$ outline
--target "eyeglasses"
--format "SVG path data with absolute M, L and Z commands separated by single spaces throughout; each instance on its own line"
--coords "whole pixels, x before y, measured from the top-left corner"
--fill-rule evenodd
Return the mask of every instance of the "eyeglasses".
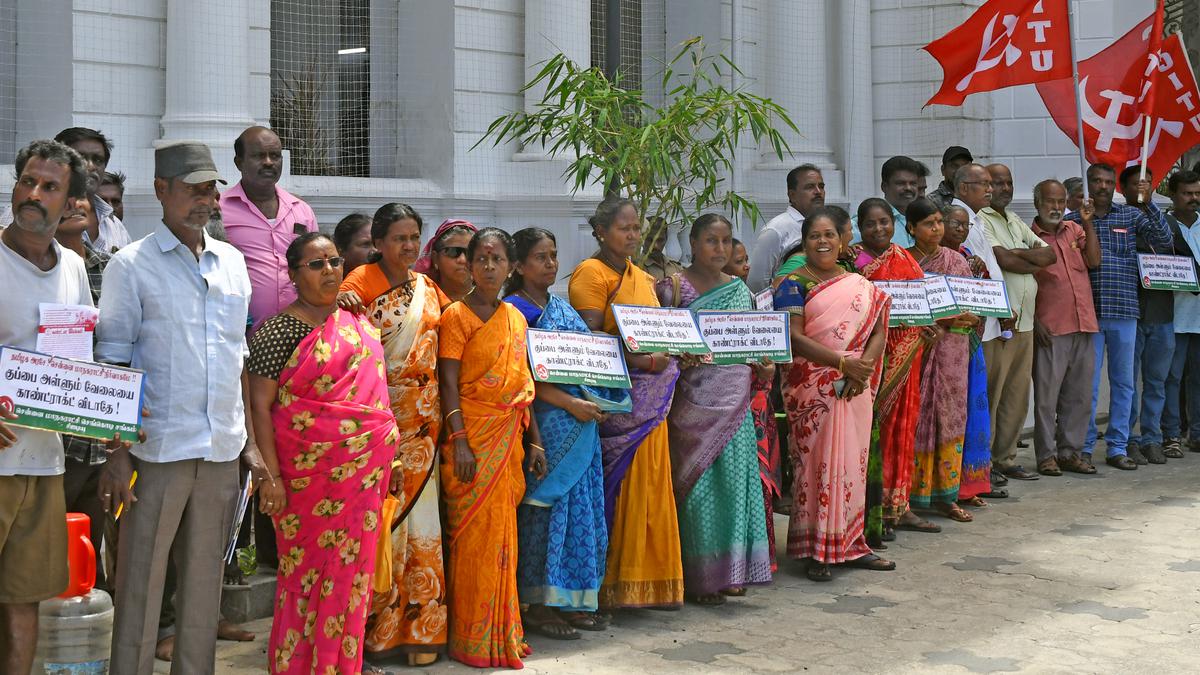
M 992 185 L 992 181 L 960 181 L 959 185 L 960 184 L 971 185 Z
M 344 261 L 344 257 L 331 257 L 329 258 L 315 259 L 305 263 L 301 263 L 300 267 L 306 267 L 313 271 L 322 271 L 327 265 L 333 269 L 337 269 L 342 267 Z
M 458 246 L 447 246 L 435 250 L 435 251 L 452 259 L 456 259 L 462 256 L 465 256 L 467 252 L 467 248 Z

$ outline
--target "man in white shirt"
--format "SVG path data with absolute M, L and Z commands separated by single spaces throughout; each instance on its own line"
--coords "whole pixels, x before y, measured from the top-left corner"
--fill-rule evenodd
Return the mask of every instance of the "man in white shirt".
M 155 193 L 162 205 L 163 221 L 151 235 L 119 251 L 110 261 L 104 276 L 96 349 L 97 361 L 128 364 L 145 371 L 146 441 L 130 451 L 115 451 L 106 464 L 99 489 L 109 511 L 125 505 L 120 524 L 111 671 L 145 675 L 152 673 L 164 579 L 169 556 L 176 565 L 178 619 L 171 673 L 213 673 L 223 564 L 239 486 L 239 457 L 257 455 L 246 421 L 245 331 L 251 288 L 242 255 L 230 245 L 207 237 L 205 230 L 217 201 L 218 174 L 206 145 L 187 141 L 160 146 L 155 153 Z M 139 472 L 136 487 L 128 488 L 134 467 Z
M 60 594 L 68 585 L 67 538 L 63 477 L 65 462 L 60 436 L 53 432 L 6 426 L 2 420 L 13 418 L 12 411 L 0 406 L 0 673 L 30 673 L 38 636 L 38 603 Z M 53 236 L 69 200 L 85 195 L 87 175 L 80 155 L 63 145 L 49 140 L 38 140 L 18 152 L 15 161 L 17 178 L 11 199 L 14 222 L 0 234 L 0 287 L 7 291 L 0 294 L 0 344 L 33 351 L 37 346 L 40 303 L 57 303 L 89 306 L 93 304 L 83 259 L 57 243 Z
M 799 243 L 802 237 L 801 226 L 807 214 L 825 203 L 825 186 L 820 169 L 813 164 L 803 164 L 792 169 L 787 175 L 788 209 L 774 218 L 757 234 L 750 261 L 751 269 L 747 280 L 751 290 L 757 293 L 770 286 L 775 273 L 785 253 Z

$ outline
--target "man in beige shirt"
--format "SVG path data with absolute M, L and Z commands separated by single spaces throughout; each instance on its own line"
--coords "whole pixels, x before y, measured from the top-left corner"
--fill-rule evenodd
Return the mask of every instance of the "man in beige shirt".
M 1001 163 L 987 166 L 992 182 L 992 203 L 980 211 L 986 234 L 1001 269 L 1014 315 L 1012 322 L 1003 324 L 1011 334 L 985 343 L 984 351 L 988 374 L 988 388 L 992 433 L 992 469 L 1011 479 L 1036 480 L 1039 475 L 1016 464 L 1017 442 L 1028 411 L 1033 357 L 1035 307 L 1037 284 L 1034 274 L 1056 261 L 1055 253 L 1016 213 L 1006 210 L 1013 198 L 1013 180 L 1010 170 Z

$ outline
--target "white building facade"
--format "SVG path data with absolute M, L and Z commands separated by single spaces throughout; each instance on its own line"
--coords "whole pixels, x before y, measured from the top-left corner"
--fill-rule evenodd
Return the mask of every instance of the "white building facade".
M 537 95 L 520 87 L 547 57 L 560 50 L 583 64 L 599 58 L 606 0 L 75 0 L 70 3 L 0 0 L 0 69 L 0 164 L 10 163 L 15 148 L 73 125 L 100 129 L 116 143 L 110 168 L 127 174 L 126 221 L 135 237 L 149 232 L 159 215 L 152 191 L 153 147 L 164 140 L 189 138 L 208 142 L 231 184 L 238 176 L 232 161 L 232 141 L 249 124 L 273 125 L 282 133 L 291 166 L 282 185 L 311 203 L 326 230 L 352 210 L 369 214 L 386 201 L 410 202 L 431 224 L 452 216 L 513 230 L 532 224 L 557 232 L 564 273 L 593 249 L 585 221 L 599 199 L 599 190 L 572 196 L 561 176 L 566 163 L 514 145 L 473 147 L 494 118 L 536 101 Z M 757 200 L 767 218 L 785 207 L 785 172 L 803 161 L 823 166 L 829 203 L 853 204 L 878 192 L 880 163 L 890 155 L 909 154 L 931 167 L 930 189 L 937 185 L 941 151 L 949 144 L 965 144 L 980 160 L 1004 162 L 1012 167 L 1023 209 L 1036 180 L 1080 174 L 1075 147 L 1051 122 L 1035 90 L 1029 86 L 970 97 L 962 108 L 921 107 L 939 86 L 942 71 L 920 47 L 964 21 L 982 2 L 969 0 L 622 0 L 622 61 L 655 99 L 659 67 L 681 41 L 697 34 L 735 60 L 744 73 L 737 83 L 784 105 L 801 131 L 787 136 L 793 155 L 781 162 L 766 148 L 743 146 L 731 183 Z M 1099 50 L 1150 13 L 1155 0 L 1076 0 L 1080 58 Z M 1196 35 L 1196 3 L 1172 2 L 1186 32 Z M 0 194 L 8 198 L 11 170 L 0 176 Z

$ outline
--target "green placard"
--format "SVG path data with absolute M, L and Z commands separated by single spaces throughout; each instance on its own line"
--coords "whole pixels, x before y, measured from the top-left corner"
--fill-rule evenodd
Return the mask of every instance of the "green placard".
M 1152 290 L 1181 291 L 1200 291 L 1195 272 L 1195 263 L 1191 257 L 1183 256 L 1148 254 L 1138 254 L 1139 277 L 1144 288 Z
M 563 384 L 573 384 L 624 389 L 629 389 L 631 385 L 620 342 L 615 336 L 605 334 L 529 329 L 527 333 L 527 347 L 531 370 L 535 381 Z
M 920 280 L 910 281 L 874 281 L 875 286 L 891 297 L 891 305 L 889 313 L 889 327 L 931 325 L 934 321 L 926 293 L 924 281 Z

